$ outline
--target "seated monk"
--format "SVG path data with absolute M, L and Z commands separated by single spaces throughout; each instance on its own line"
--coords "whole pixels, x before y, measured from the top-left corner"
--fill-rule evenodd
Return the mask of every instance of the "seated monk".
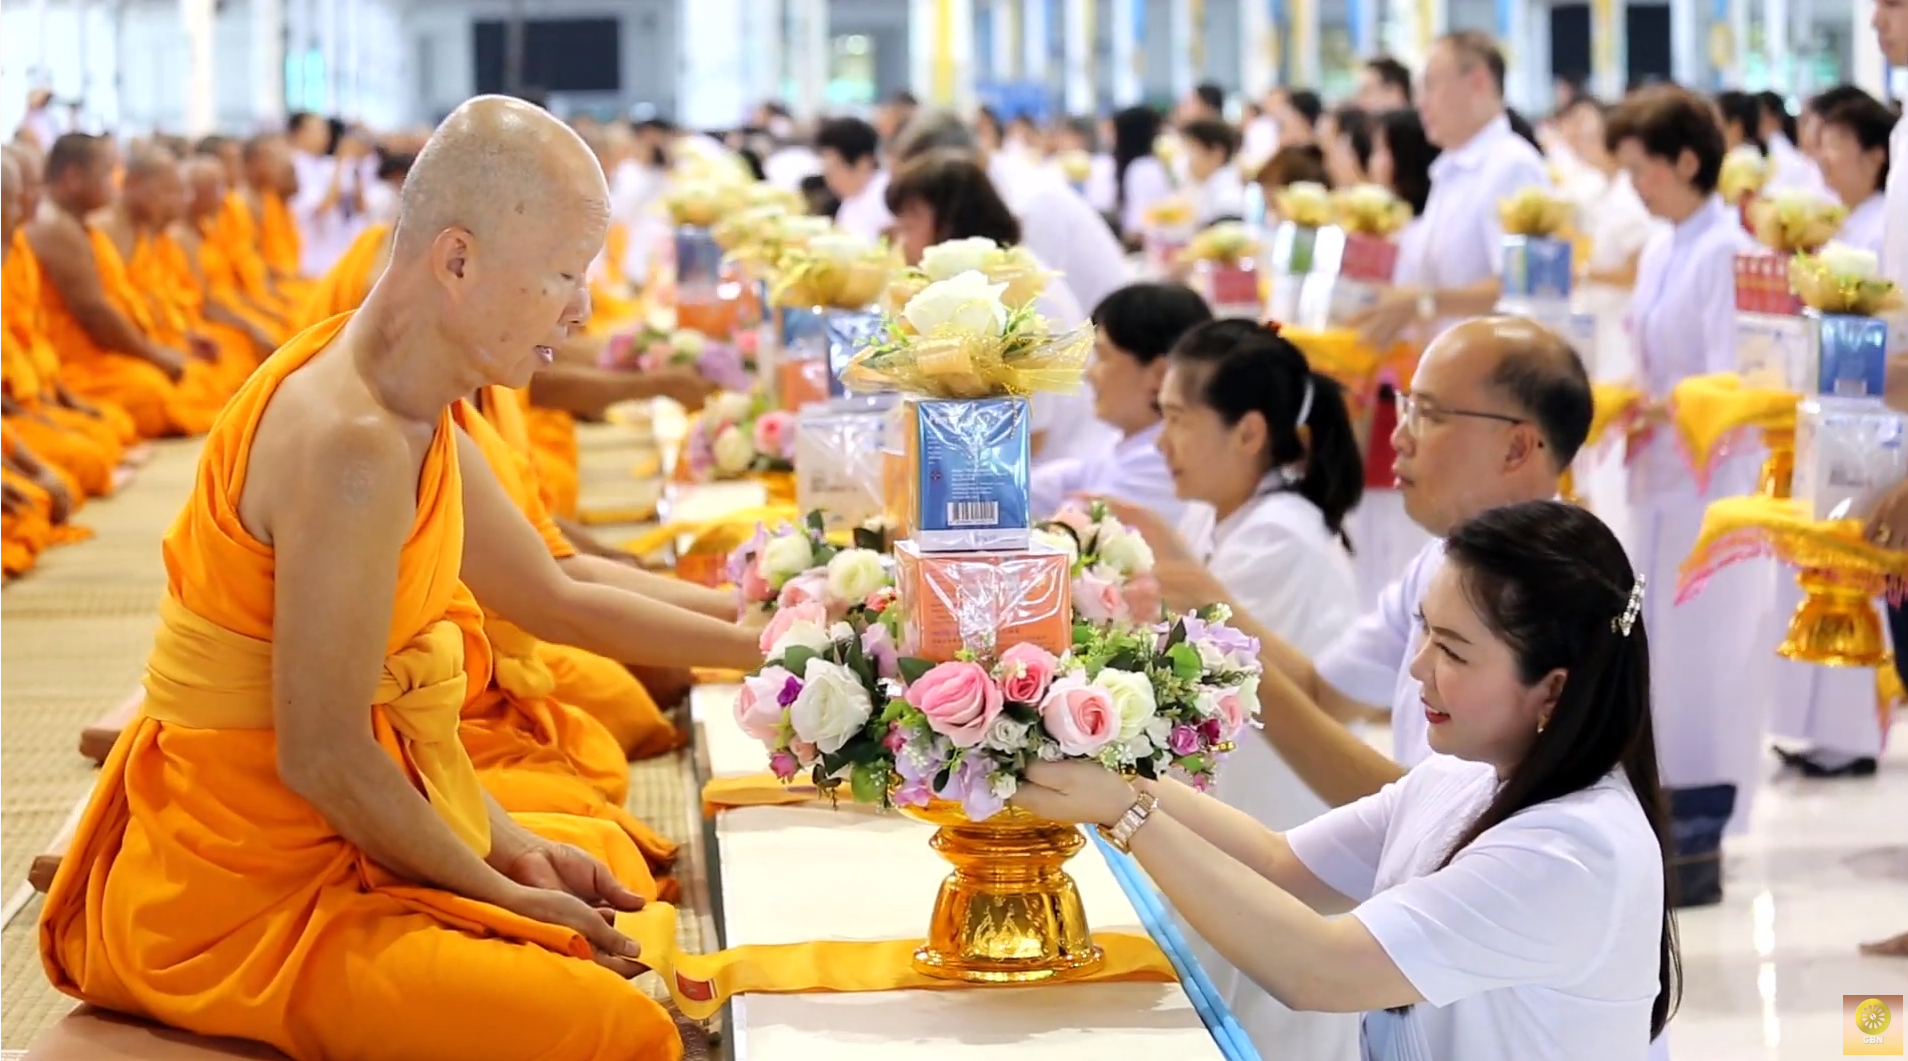
M 61 379 L 82 399 L 117 404 L 131 416 L 142 438 L 205 431 L 216 411 L 197 399 L 207 385 L 203 358 L 211 356 L 211 348 L 199 348 L 195 356 L 162 341 L 148 307 L 127 276 L 123 250 L 103 229 L 88 222 L 89 215 L 113 205 L 113 154 L 108 141 L 84 134 L 63 134 L 46 160 L 46 203 L 24 226 L 27 242 L 45 274 L 40 305 L 46 334 L 61 358 Z
M 247 142 L 245 150 L 246 183 L 241 194 L 257 236 L 257 247 L 275 286 L 290 307 L 295 308 L 308 296 L 310 284 L 300 276 L 301 238 L 288 202 L 298 191 L 298 176 L 283 137 L 266 135 Z
M 161 147 L 146 146 L 134 149 L 123 168 L 120 194 L 114 203 L 91 218 L 121 252 L 132 287 L 145 302 L 159 340 L 200 352 L 206 362 L 205 384 L 179 400 L 202 403 L 205 415 L 214 416 L 269 349 L 260 349 L 246 333 L 208 321 L 203 315 L 203 297 L 184 251 L 171 236 L 171 227 L 184 213 L 184 189 L 175 157 Z
M 207 439 L 193 495 L 164 542 L 169 579 L 141 716 L 116 744 L 48 895 L 40 926 L 42 958 L 55 986 L 88 1002 L 203 1033 L 261 1040 L 297 1059 L 540 1058 L 549 1061 L 679 1059 L 681 1048 L 668 1015 L 625 978 L 641 970 L 639 950 L 605 916 L 642 904 L 598 859 L 524 829 L 486 795 L 456 732 L 462 702 L 487 684 L 491 665 L 479 601 L 529 634 L 620 655 L 759 665 L 754 634 L 634 595 L 566 578 L 451 416 L 452 404 L 482 385 L 521 386 L 585 307 L 581 280 L 604 235 L 608 191 L 585 146 L 542 109 L 516 101 L 484 96 L 458 107 L 423 150 L 403 199 L 391 264 L 359 312 L 302 333 L 254 372 Z
M 0 429 L 5 444 L 0 450 L 0 478 L 4 485 L 5 509 L 4 525 L 0 527 L 0 545 L 4 545 L 4 575 L 7 582 L 29 570 L 46 547 L 90 538 L 91 531 L 67 523 L 75 498 L 70 486 L 48 465 L 38 459 L 28 448 L 18 441 L 9 424 Z
M 208 137 L 197 146 L 200 156 L 216 158 L 225 174 L 225 197 L 216 216 L 201 228 L 208 242 L 216 246 L 230 267 L 239 292 L 247 304 L 280 323 L 281 332 L 288 336 L 290 330 L 284 325 L 293 308 L 290 297 L 275 285 L 260 249 L 256 223 L 245 193 L 247 179 L 246 154 L 238 141 L 220 137 Z
M 290 336 L 283 317 L 246 297 L 236 264 L 214 233 L 226 196 L 223 169 L 215 158 L 196 155 L 181 162 L 181 178 L 185 188 L 184 215 L 169 228 L 172 236 L 184 252 L 203 301 L 202 312 L 206 320 L 242 331 L 266 356 Z
M 6 277 L 4 293 L 0 293 L 0 315 L 6 319 L 0 329 L 0 413 L 22 444 L 65 473 L 75 485 L 74 501 L 106 495 L 114 490 L 123 449 L 114 427 L 101 417 L 64 406 L 57 380 L 57 359 L 36 334 L 38 300 L 17 289 L 12 275 L 16 270 L 15 238 L 25 207 L 23 170 L 17 152 L 0 152 L 0 274 Z M 40 358 L 50 358 L 53 378 L 43 377 Z

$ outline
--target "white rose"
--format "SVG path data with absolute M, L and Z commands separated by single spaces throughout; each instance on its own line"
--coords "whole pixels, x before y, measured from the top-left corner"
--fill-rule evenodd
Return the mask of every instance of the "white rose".
M 728 391 L 715 396 L 708 404 L 703 415 L 718 424 L 734 424 L 747 418 L 753 407 L 753 400 L 750 395 L 738 392 Z
M 807 648 L 817 653 L 826 651 L 832 644 L 828 631 L 818 624 L 806 621 L 796 621 L 771 646 L 766 658 L 777 659 L 784 658 L 788 650 L 797 647 Z M 812 674 L 818 661 L 811 659 L 808 673 Z
M 1011 800 L 1017 792 L 1018 784 L 1017 778 L 1012 774 L 1004 771 L 995 775 L 989 783 L 994 797 L 1004 800 Z
M 838 621 L 827 629 L 831 640 L 836 643 L 856 640 L 857 636 L 853 627 L 845 621 Z
M 1092 683 L 1107 691 L 1121 719 L 1120 739 L 1131 742 L 1142 735 L 1157 713 L 1157 704 L 1150 680 L 1142 674 L 1105 668 Z
M 1044 530 L 1034 530 L 1031 535 L 1034 541 L 1045 544 L 1064 552 L 1068 556 L 1070 565 L 1078 560 L 1078 543 L 1070 533 Z
M 872 251 L 873 245 L 866 239 L 856 234 L 840 231 L 830 231 L 815 236 L 808 240 L 807 249 L 813 256 L 837 262 L 853 261 L 865 256 Z
M 1878 256 L 1871 251 L 1832 241 L 1821 249 L 1818 256 L 1823 266 L 1833 275 L 1845 281 L 1866 280 L 1874 278 L 1879 272 Z
M 746 471 L 754 461 L 757 455 L 751 438 L 734 423 L 720 430 L 713 443 L 712 450 L 717 471 L 722 474 L 732 476 Z
M 918 333 L 926 335 L 943 326 L 950 326 L 964 332 L 993 335 L 1004 329 L 1007 317 L 1006 307 L 1001 300 L 1007 284 L 989 284 L 983 272 L 966 271 L 950 279 L 932 283 L 908 301 L 902 311 L 905 319 Z
M 837 553 L 827 564 L 827 586 L 830 597 L 837 601 L 852 604 L 859 603 L 889 583 L 880 554 L 868 549 L 849 548 Z
M 812 543 L 806 534 L 783 534 L 770 539 L 763 550 L 762 563 L 765 572 L 771 582 L 779 578 L 784 582 L 807 571 L 814 566 L 815 560 Z
M 1031 729 L 1029 724 L 1015 721 L 1003 715 L 997 718 L 982 742 L 984 747 L 1007 753 L 1017 752 L 1025 746 Z
M 1196 643 L 1196 649 L 1203 667 L 1208 673 L 1217 673 L 1229 669 L 1229 661 L 1226 653 L 1208 640 L 1202 640 Z
M 812 246 L 813 242 L 830 234 L 832 230 L 832 221 L 827 217 L 815 215 L 794 215 L 788 217 L 783 223 L 781 230 L 782 243 L 789 245 L 806 247 Z
M 699 356 L 704 350 L 707 338 L 701 333 L 692 329 L 676 329 L 669 337 L 670 347 L 676 354 L 692 358 Z
M 1128 577 L 1147 574 L 1154 568 L 1155 558 L 1150 548 L 1140 534 L 1122 527 L 1108 531 L 1103 529 L 1097 543 L 1101 561 Z
M 947 280 L 969 271 L 985 272 L 987 263 L 1000 246 L 994 240 L 984 237 L 973 237 L 946 241 L 926 248 L 921 257 L 920 268 L 933 281 Z
M 803 689 L 790 707 L 790 722 L 798 738 L 814 744 L 823 753 L 836 753 L 865 725 L 872 712 L 872 701 L 858 676 L 847 667 L 818 659 L 809 663 Z

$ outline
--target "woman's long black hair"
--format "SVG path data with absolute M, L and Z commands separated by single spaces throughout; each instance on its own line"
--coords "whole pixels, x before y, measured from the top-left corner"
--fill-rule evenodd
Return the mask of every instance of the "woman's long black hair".
M 1373 117 L 1373 140 L 1382 135 L 1393 162 L 1393 192 L 1412 206 L 1414 216 L 1422 216 L 1428 201 L 1431 184 L 1430 169 L 1441 150 L 1429 142 L 1418 113 L 1413 108 L 1400 108 L 1379 113 Z
M 885 202 L 890 212 L 898 215 L 909 202 L 922 202 L 932 210 L 936 225 L 935 242 L 974 237 L 986 237 L 1005 247 L 1020 243 L 1020 224 L 982 167 L 966 152 L 939 150 L 914 157 L 892 178 L 885 192 Z
M 1161 126 L 1161 120 L 1158 113 L 1144 106 L 1133 106 L 1117 112 L 1113 117 L 1114 137 L 1113 154 L 1115 170 L 1116 218 L 1123 218 L 1126 200 L 1126 172 L 1133 162 L 1152 155 Z
M 1456 527 L 1446 541 L 1446 558 L 1462 575 L 1466 595 L 1488 627 L 1516 653 L 1523 683 L 1534 684 L 1561 668 L 1567 675 L 1555 707 L 1525 756 L 1513 767 L 1490 804 L 1454 845 L 1444 865 L 1483 833 L 1526 809 L 1591 787 L 1614 770 L 1621 769 L 1642 806 L 1665 860 L 1665 889 L 1659 965 L 1659 992 L 1652 1010 L 1652 1037 L 1660 1034 L 1681 995 L 1681 969 L 1667 860 L 1671 849 L 1668 808 L 1660 779 L 1652 723 L 1647 634 L 1640 614 L 1627 614 L 1638 579 L 1619 541 L 1603 522 L 1582 508 L 1554 501 L 1533 501 L 1492 509 Z
M 1327 527 L 1350 549 L 1352 544 L 1344 528 L 1345 517 L 1359 503 L 1364 486 L 1363 462 L 1338 382 L 1312 370 L 1304 354 L 1272 328 L 1244 318 L 1213 320 L 1188 330 L 1170 354 L 1175 366 L 1199 371 L 1199 399 L 1231 426 L 1255 411 L 1265 420 L 1270 446 L 1262 473 L 1303 461 L 1306 470 L 1295 491 L 1319 508 Z M 1300 436 L 1299 427 L 1309 428 L 1309 443 Z M 1305 409 L 1307 392 L 1311 395 L 1309 410 Z

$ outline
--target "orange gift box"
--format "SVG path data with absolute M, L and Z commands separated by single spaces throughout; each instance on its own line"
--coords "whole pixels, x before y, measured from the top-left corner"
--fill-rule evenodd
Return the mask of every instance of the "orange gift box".
M 1026 550 L 955 553 L 923 553 L 912 540 L 896 543 L 898 606 L 901 610 L 902 653 L 937 663 L 953 661 L 963 648 L 983 659 L 993 659 L 1014 644 L 1031 643 L 1059 656 L 1072 647 L 1070 557 L 1059 549 L 1039 543 Z
M 777 392 L 781 408 L 791 411 L 800 411 L 806 404 L 829 401 L 828 384 L 829 367 L 826 358 L 811 358 L 799 360 L 777 360 Z

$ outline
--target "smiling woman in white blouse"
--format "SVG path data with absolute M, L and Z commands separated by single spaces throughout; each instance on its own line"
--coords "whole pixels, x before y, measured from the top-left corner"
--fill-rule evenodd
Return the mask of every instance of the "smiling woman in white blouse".
M 1818 149 L 1823 175 L 1830 188 L 1847 207 L 1848 213 L 1835 241 L 1881 255 L 1886 221 L 1885 187 L 1890 169 L 1889 139 L 1897 119 L 1887 106 L 1865 93 L 1857 93 L 1835 103 L 1819 118 Z
M 1272 995 L 1297 1010 L 1363 1013 L 1363 1056 L 1370 1061 L 1642 1061 L 1676 1004 L 1680 978 L 1674 925 L 1665 903 L 1665 823 L 1651 727 L 1649 651 L 1641 609 L 1645 586 L 1611 532 L 1594 515 L 1557 501 L 1494 508 L 1455 529 L 1420 609 L 1423 643 L 1412 661 L 1436 754 L 1378 793 L 1280 833 L 1174 780 L 1129 782 L 1096 762 L 1034 763 L 1013 802 L 1045 818 L 1098 824 L 1116 847 L 1126 847 L 1201 935 Z M 1301 1050 L 1269 1055 L 1312 1058 Z

